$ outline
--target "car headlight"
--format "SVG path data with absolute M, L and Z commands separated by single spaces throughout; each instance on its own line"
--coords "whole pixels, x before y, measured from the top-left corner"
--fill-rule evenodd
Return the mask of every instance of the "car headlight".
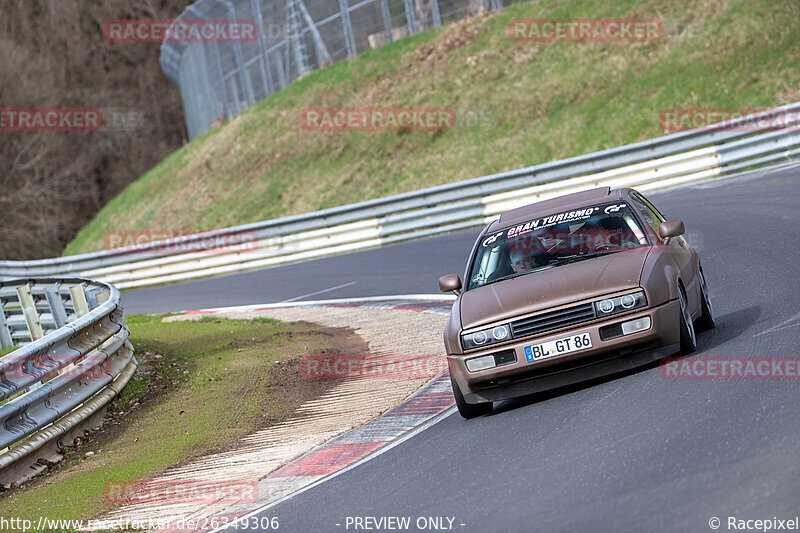
M 461 341 L 463 349 L 467 350 L 487 346 L 495 343 L 502 342 L 510 338 L 511 335 L 510 326 L 506 324 L 497 326 L 461 335 Z
M 636 292 L 623 295 L 618 297 L 608 298 L 594 302 L 597 317 L 600 318 L 613 315 L 642 307 L 646 307 L 647 303 L 645 292 L 641 290 Z

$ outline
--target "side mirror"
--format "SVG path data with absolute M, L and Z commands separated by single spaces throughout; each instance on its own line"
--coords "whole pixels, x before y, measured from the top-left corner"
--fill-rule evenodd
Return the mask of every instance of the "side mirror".
M 460 291 L 462 287 L 462 282 L 458 274 L 449 274 L 439 278 L 438 282 L 440 290 L 443 292 L 453 292 L 457 295 L 460 295 Z
M 672 238 L 685 234 L 685 228 L 684 223 L 680 220 L 668 220 L 660 224 L 658 230 L 660 237 L 666 240 Z

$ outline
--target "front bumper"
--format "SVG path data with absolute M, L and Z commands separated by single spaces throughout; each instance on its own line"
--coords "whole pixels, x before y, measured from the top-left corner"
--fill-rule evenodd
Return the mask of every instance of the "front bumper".
M 680 313 L 678 300 L 673 300 L 659 306 L 589 324 L 580 325 L 541 336 L 520 339 L 500 347 L 496 346 L 467 354 L 448 355 L 449 372 L 456 380 L 467 403 L 478 403 L 501 400 L 544 391 L 635 368 L 679 351 L 680 335 L 679 319 Z M 593 348 L 527 363 L 524 347 L 588 331 Z M 466 359 L 514 348 L 517 362 L 471 373 L 466 367 Z M 607 340 L 601 340 L 599 331 L 601 327 L 648 316 L 651 320 L 651 327 L 647 330 Z

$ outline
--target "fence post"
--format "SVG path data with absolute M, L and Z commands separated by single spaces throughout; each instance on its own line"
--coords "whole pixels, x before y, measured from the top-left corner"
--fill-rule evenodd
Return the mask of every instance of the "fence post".
M 392 29 L 391 16 L 388 4 L 388 0 L 381 0 L 381 10 L 383 22 L 387 40 L 387 44 L 388 43 L 392 42 L 393 38 L 392 33 Z
M 417 32 L 416 25 L 416 21 L 413 3 L 413 0 L 404 0 L 404 3 L 406 14 L 407 23 L 409 35 L 413 35 Z
M 433 22 L 435 27 L 442 27 L 442 21 L 439 6 L 438 0 L 430 0 L 430 6 L 431 6 Z
M 301 15 L 295 0 L 287 0 L 286 5 L 286 24 L 288 35 L 286 37 L 292 52 L 297 69 L 298 78 L 310 70 L 308 64 L 306 56 L 302 33 L 300 29 L 300 23 L 299 19 Z
M 237 69 L 239 72 L 245 92 L 245 96 L 247 99 L 247 107 L 255 103 L 255 97 L 249 73 L 245 65 L 244 56 L 240 40 L 233 43 L 234 50 L 234 54 L 237 64 Z M 236 20 L 237 14 L 234 6 L 230 0 L 221 0 L 227 7 L 230 20 Z
M 315 49 L 317 56 L 318 66 L 321 66 L 325 63 L 333 61 L 328 50 L 323 40 L 315 22 L 313 20 L 303 0 L 298 0 L 298 6 L 305 20 L 308 27 L 312 33 L 315 45 Z
M 353 34 L 352 26 L 347 5 L 346 4 L 346 0 L 339 0 L 340 11 L 348 57 L 356 57 L 356 49 Z
M 283 43 L 284 58 L 284 62 L 281 70 L 282 70 L 281 80 L 282 82 L 282 88 L 285 88 L 292 81 L 291 77 L 292 75 L 291 71 L 290 56 L 290 48 L 288 40 L 284 40 Z
M 199 85 L 203 90 L 199 90 L 196 86 L 191 92 L 194 99 L 196 111 L 194 115 L 198 115 L 202 112 L 211 115 L 210 118 L 204 126 L 204 132 L 219 118 L 218 110 L 214 108 L 213 103 L 214 100 L 211 88 L 211 80 L 208 70 L 208 56 L 206 52 L 206 46 L 194 47 L 192 52 L 199 66 L 199 75 L 202 80 Z M 195 76 L 198 75 L 195 71 Z
M 263 78 L 267 86 L 264 94 L 268 95 L 274 92 L 274 87 L 271 70 L 269 63 L 268 52 L 267 53 L 268 47 L 264 30 L 263 16 L 261 11 L 260 0 L 251 0 L 252 8 L 256 15 L 259 27 L 259 42 L 261 50 L 260 59 L 260 64 Z

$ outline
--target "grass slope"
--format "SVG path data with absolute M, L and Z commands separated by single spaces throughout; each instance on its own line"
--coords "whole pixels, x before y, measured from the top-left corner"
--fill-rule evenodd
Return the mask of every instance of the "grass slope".
M 659 114 L 667 108 L 743 108 L 764 107 L 800 100 L 800 2 L 793 0 L 543 0 L 534 4 L 519 4 L 497 15 L 464 21 L 440 30 L 430 30 L 310 74 L 283 91 L 272 95 L 225 125 L 215 129 L 171 155 L 107 205 L 66 249 L 66 255 L 101 249 L 105 232 L 144 229 L 167 230 L 204 230 L 301 213 L 564 158 L 662 135 Z M 512 18 L 566 18 L 609 17 L 662 18 L 665 37 L 656 43 L 535 43 L 511 41 L 506 32 Z M 448 132 L 320 132 L 301 129 L 301 110 L 310 107 L 364 107 L 441 106 L 455 110 L 458 125 Z

